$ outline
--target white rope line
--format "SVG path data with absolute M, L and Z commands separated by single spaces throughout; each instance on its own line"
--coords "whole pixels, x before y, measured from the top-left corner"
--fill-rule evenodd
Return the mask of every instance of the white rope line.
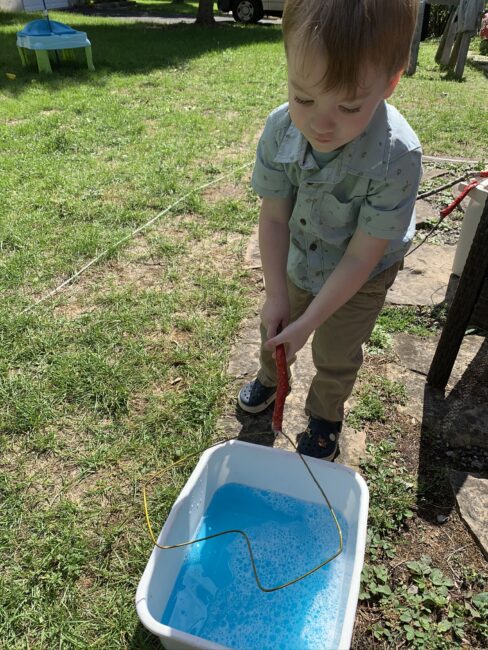
M 70 277 L 38 300 L 20 312 L 19 316 L 29 312 L 37 306 L 55 295 L 72 283 L 81 275 L 92 266 L 98 262 L 110 252 L 114 250 L 123 243 L 151 225 L 161 217 L 187 198 L 197 192 L 220 182 L 240 171 L 252 165 L 254 162 L 249 162 L 224 175 L 223 175 L 188 192 L 147 222 L 136 229 L 121 239 L 94 258 Z M 427 195 L 433 194 L 442 189 L 441 187 L 424 194 L 417 196 L 417 200 Z M 448 187 L 461 179 L 459 179 L 445 186 Z M 476 162 L 474 161 L 462 161 L 465 162 Z M 407 255 L 414 251 L 412 250 Z M 429 158 L 424 156 L 425 159 Z
M 188 192 L 147 222 L 119 240 L 90 261 L 70 277 L 38 300 L 20 312 L 20 316 L 30 311 L 40 304 L 44 302 L 58 293 L 67 286 L 72 283 L 89 268 L 98 262 L 109 253 L 131 238 L 151 225 L 161 217 L 187 198 L 193 194 L 217 183 L 252 165 L 254 162 L 249 162 L 230 172 L 200 186 Z

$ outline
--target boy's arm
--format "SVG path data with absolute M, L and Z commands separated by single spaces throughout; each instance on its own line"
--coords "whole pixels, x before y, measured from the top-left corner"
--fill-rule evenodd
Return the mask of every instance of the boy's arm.
M 278 335 L 268 341 L 265 346 L 269 349 L 273 349 L 281 343 L 287 343 L 287 357 L 289 361 L 303 347 L 310 335 L 314 331 L 351 298 L 364 284 L 368 279 L 370 274 L 382 257 L 390 240 L 373 237 L 367 234 L 359 228 L 357 228 L 340 262 L 302 316 L 287 327 Z
M 280 324 L 284 327 L 288 324 L 290 315 L 287 286 L 287 261 L 289 245 L 289 228 L 288 223 L 293 207 L 292 197 L 286 198 L 262 198 L 259 225 L 259 242 L 262 266 L 265 280 L 266 299 L 262 311 L 262 319 L 267 329 L 267 334 L 270 338 L 275 335 Z

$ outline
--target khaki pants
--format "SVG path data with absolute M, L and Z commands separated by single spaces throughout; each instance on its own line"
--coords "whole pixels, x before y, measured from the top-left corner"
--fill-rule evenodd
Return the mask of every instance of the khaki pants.
M 306 415 L 331 421 L 342 421 L 344 416 L 344 404 L 351 393 L 363 359 L 362 344 L 368 340 L 380 311 L 384 303 L 387 291 L 393 283 L 403 262 L 398 262 L 365 283 L 355 295 L 314 332 L 312 342 L 312 355 L 316 373 L 311 383 L 305 406 Z M 314 298 L 313 294 L 299 288 L 288 280 L 288 289 L 291 308 L 291 322 L 300 317 Z M 261 347 L 259 379 L 264 386 L 273 386 L 277 383 L 275 362 L 271 353 Z M 261 323 L 261 339 L 263 343 L 266 339 L 266 330 Z

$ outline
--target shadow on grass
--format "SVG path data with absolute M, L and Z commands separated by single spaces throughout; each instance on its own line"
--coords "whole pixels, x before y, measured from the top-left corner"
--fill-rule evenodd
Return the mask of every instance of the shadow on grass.
M 218 23 L 212 27 L 204 27 L 193 24 L 164 24 L 137 22 L 126 22 L 102 24 L 83 20 L 83 16 L 73 14 L 73 21 L 66 15 L 51 17 L 69 24 L 77 30 L 86 32 L 91 43 L 96 71 L 91 74 L 87 69 L 83 49 L 76 53 L 76 61 L 53 65 L 54 75 L 39 74 L 33 56 L 32 64 L 23 69 L 16 46 L 16 32 L 38 16 L 0 13 L 0 27 L 5 32 L 0 41 L 0 81 L 3 93 L 12 96 L 21 95 L 26 88 L 31 86 L 33 79 L 54 90 L 60 87 L 66 88 L 70 84 L 88 83 L 92 86 L 103 86 L 108 74 L 139 74 L 158 70 L 182 68 L 190 61 L 212 51 L 221 52 L 228 49 L 281 41 L 281 30 L 270 25 L 242 26 L 232 22 Z M 6 81 L 6 72 L 16 74 L 16 80 Z M 249 76 L 252 81 L 253 70 L 249 69 Z
M 472 69 L 480 71 L 482 71 L 485 77 L 488 78 L 488 59 L 487 59 L 483 61 L 475 59 L 468 59 L 467 62 L 467 66 Z
M 162 646 L 158 638 L 143 627 L 144 626 L 139 622 L 132 637 L 129 641 L 128 650 L 161 650 Z

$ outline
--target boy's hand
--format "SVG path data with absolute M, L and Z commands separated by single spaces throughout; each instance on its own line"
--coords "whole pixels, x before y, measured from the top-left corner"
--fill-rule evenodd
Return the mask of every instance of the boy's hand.
M 287 294 L 276 298 L 267 297 L 263 306 L 261 313 L 261 319 L 266 328 L 268 340 L 277 334 L 279 326 L 285 328 L 289 322 L 290 314 L 290 306 Z
M 294 360 L 296 353 L 304 346 L 313 330 L 302 318 L 300 318 L 284 328 L 281 333 L 268 340 L 265 344 L 264 347 L 269 350 L 274 350 L 279 344 L 285 344 L 285 347 L 287 355 L 287 362 L 290 363 Z

